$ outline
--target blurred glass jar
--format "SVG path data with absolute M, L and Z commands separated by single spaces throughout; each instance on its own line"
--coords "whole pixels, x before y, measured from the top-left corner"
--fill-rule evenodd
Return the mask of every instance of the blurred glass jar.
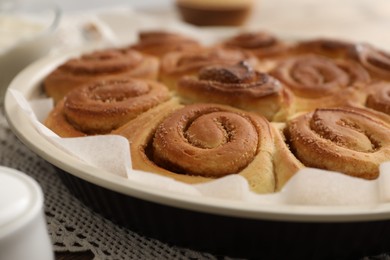
M 200 26 L 238 26 L 242 25 L 246 22 L 253 10 L 255 0 L 176 0 L 176 6 L 183 20 L 189 23 Z
M 54 34 L 59 23 L 61 15 L 59 8 L 50 2 L 42 1 L 11 1 L 13 0 L 3 1 L 0 0 L 0 105 L 3 101 L 4 95 L 7 87 L 16 74 L 29 64 L 38 58 L 48 53 L 51 48 L 54 41 Z

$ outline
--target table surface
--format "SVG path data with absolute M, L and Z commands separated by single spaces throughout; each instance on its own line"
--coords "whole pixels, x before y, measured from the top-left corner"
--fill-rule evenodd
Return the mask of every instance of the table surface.
M 202 259 L 218 259 L 214 256 L 206 253 L 179 248 L 145 238 L 116 226 L 87 209 L 83 209 L 81 204 L 71 197 L 65 187 L 53 176 L 48 177 L 47 173 L 54 173 L 48 164 L 24 147 L 11 132 L 2 112 L 0 116 L 0 140 L 3 147 L 0 152 L 0 164 L 21 170 L 37 179 L 45 192 L 45 211 L 47 216 L 49 232 L 53 239 L 53 246 L 57 259 L 99 259 L 103 254 L 102 246 L 94 247 L 101 242 L 87 241 L 97 236 L 89 233 L 88 227 L 79 227 L 77 219 L 67 220 L 80 215 L 92 222 L 102 223 L 102 229 L 115 230 L 114 239 L 131 238 L 131 247 L 135 254 L 129 253 L 133 258 L 140 255 L 142 259 L 152 256 L 141 252 L 147 247 L 156 253 L 162 250 L 169 251 L 164 256 L 175 255 L 183 258 Z M 305 0 L 294 1 L 290 0 L 277 0 L 269 1 L 258 1 L 254 13 L 245 27 L 264 29 L 281 34 L 302 36 L 307 37 L 321 35 L 346 38 L 370 42 L 386 49 L 390 49 L 390 36 L 387 32 L 390 27 L 390 1 L 386 0 L 349 0 L 343 1 L 329 0 L 324 2 Z M 160 15 L 177 15 L 172 0 L 90 0 L 86 1 L 74 0 L 54 0 L 61 8 L 65 15 L 88 10 L 110 8 L 117 6 L 131 6 L 139 10 Z M 65 199 L 62 205 L 53 197 L 60 193 Z M 382 255 L 372 259 L 389 259 L 389 255 Z M 83 234 L 74 234 L 75 227 L 83 230 Z M 67 236 L 74 235 L 72 242 Z M 73 224 L 73 227 L 66 227 Z

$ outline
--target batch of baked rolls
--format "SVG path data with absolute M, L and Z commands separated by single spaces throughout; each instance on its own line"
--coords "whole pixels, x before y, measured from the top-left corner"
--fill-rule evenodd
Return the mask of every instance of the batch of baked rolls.
M 139 33 L 139 41 L 126 47 L 100 50 L 69 59 L 54 70 L 43 81 L 44 92 L 55 101 L 55 106 L 44 123 L 61 137 L 76 137 L 92 135 L 111 134 L 125 136 L 129 141 L 133 168 L 167 176 L 190 184 L 206 182 L 232 174 L 238 174 L 246 178 L 252 190 L 258 193 L 278 192 L 298 170 L 304 167 L 311 167 L 340 172 L 357 178 L 374 179 L 378 177 L 380 164 L 390 160 L 390 55 L 372 45 L 331 39 L 314 39 L 289 42 L 267 32 L 241 32 L 228 38 L 220 39 L 213 45 L 205 46 L 196 39 L 173 32 L 146 31 Z

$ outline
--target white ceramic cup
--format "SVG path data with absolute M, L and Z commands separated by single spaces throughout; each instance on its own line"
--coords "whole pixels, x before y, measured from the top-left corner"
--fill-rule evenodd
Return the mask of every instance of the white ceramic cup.
M 41 188 L 35 180 L 25 174 L 13 169 L 0 166 L 0 259 L 21 260 L 29 259 L 30 260 L 50 260 L 54 259 L 54 255 L 50 238 L 47 229 L 43 208 L 43 194 Z

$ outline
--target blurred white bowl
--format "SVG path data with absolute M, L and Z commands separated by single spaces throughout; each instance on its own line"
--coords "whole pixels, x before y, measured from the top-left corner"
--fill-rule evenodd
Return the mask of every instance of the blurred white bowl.
M 36 260 L 50 260 L 54 259 L 54 254 L 51 242 L 46 225 L 44 213 L 44 197 L 41 188 L 37 182 L 27 175 L 14 169 L 0 166 L 0 259 L 25 260 L 23 259 Z
M 55 5 L 49 2 L 37 1 L 28 2 L 10 1 L 0 1 L 0 105 L 3 101 L 4 94 L 10 82 L 16 74 L 33 61 L 49 52 L 54 41 L 54 35 L 59 23 L 61 15 L 60 9 Z

